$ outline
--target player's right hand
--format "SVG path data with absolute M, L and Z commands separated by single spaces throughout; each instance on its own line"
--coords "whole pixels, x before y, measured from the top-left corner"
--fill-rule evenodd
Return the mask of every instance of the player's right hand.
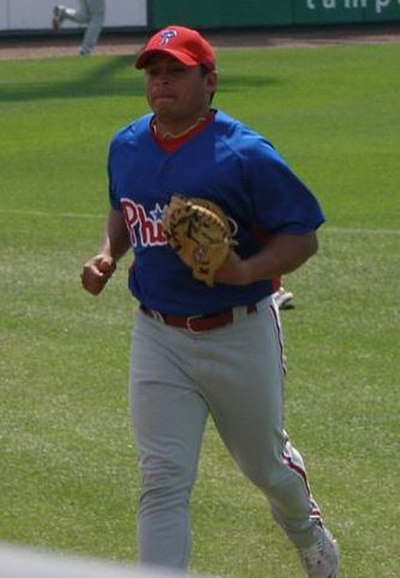
M 107 255 L 99 254 L 90 259 L 84 264 L 81 276 L 81 280 L 83 288 L 93 295 L 97 295 L 101 292 L 116 269 L 116 264 L 113 258 Z

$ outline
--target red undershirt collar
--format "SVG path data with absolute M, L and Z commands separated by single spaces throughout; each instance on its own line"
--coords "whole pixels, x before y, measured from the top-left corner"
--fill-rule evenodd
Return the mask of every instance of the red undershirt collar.
M 171 135 L 164 137 L 156 132 L 155 133 L 154 116 L 150 123 L 150 127 L 152 135 L 155 140 L 165 152 L 173 152 L 186 142 L 206 128 L 212 121 L 215 114 L 215 110 L 210 110 L 206 117 L 199 120 L 192 129 L 190 129 L 182 135 L 175 137 Z

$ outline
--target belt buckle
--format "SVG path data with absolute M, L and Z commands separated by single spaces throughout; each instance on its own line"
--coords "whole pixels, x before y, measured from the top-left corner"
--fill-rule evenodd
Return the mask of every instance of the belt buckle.
M 200 313 L 199 315 L 196 315 L 188 316 L 186 320 L 186 326 L 187 330 L 193 334 L 198 334 L 202 333 L 202 330 L 200 330 L 196 331 L 196 330 L 192 328 L 191 324 L 193 320 L 203 317 Z

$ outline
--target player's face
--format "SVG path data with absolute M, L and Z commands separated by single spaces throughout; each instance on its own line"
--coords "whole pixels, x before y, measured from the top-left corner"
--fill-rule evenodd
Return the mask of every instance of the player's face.
M 167 126 L 169 130 L 176 133 L 186 129 L 209 109 L 210 96 L 216 89 L 217 79 L 216 74 L 213 70 L 203 75 L 200 66 L 188 67 L 168 55 L 156 54 L 151 59 L 145 68 L 145 82 L 147 99 L 159 122 Z

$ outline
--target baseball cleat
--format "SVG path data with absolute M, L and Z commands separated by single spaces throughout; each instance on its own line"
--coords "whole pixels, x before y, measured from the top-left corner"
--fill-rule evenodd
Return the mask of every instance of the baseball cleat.
M 58 31 L 60 28 L 65 15 L 65 7 L 61 5 L 58 5 L 53 8 L 53 14 L 52 25 L 54 30 Z
M 294 297 L 293 293 L 286 291 L 283 287 L 279 287 L 281 288 L 272 295 L 272 296 L 276 304 L 279 309 L 288 309 L 293 307 L 292 301 Z
M 323 529 L 319 541 L 314 545 L 308 548 L 299 548 L 299 553 L 302 564 L 309 578 L 338 578 L 339 574 L 339 549 L 337 543 L 327 529 Z

